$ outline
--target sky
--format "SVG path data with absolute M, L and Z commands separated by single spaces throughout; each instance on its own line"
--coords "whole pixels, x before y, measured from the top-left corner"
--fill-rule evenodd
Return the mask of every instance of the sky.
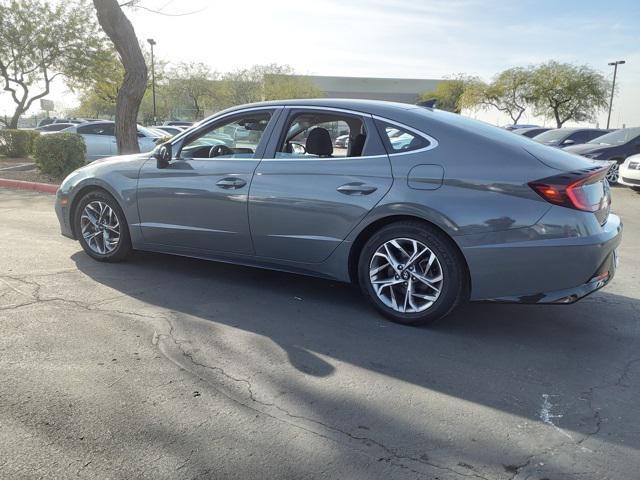
M 525 66 L 550 60 L 589 65 L 611 78 L 614 69 L 606 64 L 614 60 L 627 60 L 618 70 L 618 94 L 614 101 L 611 127 L 640 126 L 640 0 L 595 0 L 510 0 L 269 0 L 212 1 L 208 0 L 143 0 L 141 6 L 164 12 L 159 14 L 144 9 L 126 10 L 140 39 L 155 38 L 155 54 L 168 62 L 190 61 L 203 62 L 220 72 L 269 63 L 289 64 L 302 74 L 404 78 L 440 78 L 459 73 L 475 75 L 487 80 L 500 71 L 515 66 Z M 468 114 L 492 123 L 505 124 L 508 119 L 494 110 Z M 75 100 L 57 85 L 54 100 L 67 105 Z M 527 115 L 520 122 L 545 122 Z M 600 126 L 606 125 L 606 112 L 599 116 Z M 0 112 L 5 109 L 0 96 Z

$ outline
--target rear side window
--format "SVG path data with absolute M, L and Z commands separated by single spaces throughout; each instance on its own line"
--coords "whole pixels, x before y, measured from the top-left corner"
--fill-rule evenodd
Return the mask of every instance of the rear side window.
M 421 149 L 430 145 L 430 143 L 426 138 L 395 125 L 382 121 L 376 119 L 376 124 L 387 150 L 389 154 L 396 153 L 408 152 Z

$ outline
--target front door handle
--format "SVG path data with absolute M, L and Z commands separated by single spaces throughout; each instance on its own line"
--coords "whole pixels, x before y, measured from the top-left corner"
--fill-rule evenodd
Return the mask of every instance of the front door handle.
M 337 191 L 344 194 L 349 195 L 367 195 L 372 193 L 376 191 L 377 187 L 370 185 L 365 184 L 361 182 L 351 182 L 337 187 Z
M 237 189 L 245 186 L 247 182 L 244 179 L 236 177 L 226 177 L 216 182 L 216 185 L 224 189 Z

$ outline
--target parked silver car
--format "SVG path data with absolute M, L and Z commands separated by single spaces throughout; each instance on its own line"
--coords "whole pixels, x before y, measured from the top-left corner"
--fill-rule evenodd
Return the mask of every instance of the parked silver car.
M 57 194 L 56 209 L 63 235 L 78 239 L 88 255 L 99 261 L 122 261 L 134 248 L 314 275 L 358 284 L 373 306 L 392 320 L 407 324 L 427 323 L 443 317 L 467 299 L 528 303 L 571 303 L 609 283 L 616 270 L 616 248 L 621 241 L 622 221 L 610 211 L 610 191 L 604 176 L 609 167 L 456 114 L 421 107 L 376 101 L 323 99 L 278 101 L 243 106 L 223 111 L 160 146 L 153 153 L 117 157 L 81 168 L 65 178 Z M 344 123 L 352 140 L 347 149 L 334 150 L 330 128 Z M 254 133 L 230 145 L 221 143 L 219 134 L 238 125 Z
M 72 126 L 61 131 L 66 132 L 77 133 L 82 136 L 85 142 L 87 150 L 87 161 L 90 162 L 100 159 L 112 156 L 117 154 L 117 147 L 115 133 L 115 123 L 111 121 L 96 121 Z M 160 133 L 138 125 L 138 142 L 141 152 L 148 152 L 153 150 L 157 145 L 157 139 L 164 137 Z

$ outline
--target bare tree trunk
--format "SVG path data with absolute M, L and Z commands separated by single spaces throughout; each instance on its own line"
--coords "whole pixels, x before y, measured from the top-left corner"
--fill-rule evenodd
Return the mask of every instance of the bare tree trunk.
M 93 0 L 97 13 L 98 20 L 102 28 L 112 41 L 119 55 L 125 70 L 124 80 L 119 90 L 116 102 L 115 133 L 117 140 L 118 152 L 122 154 L 139 152 L 137 133 L 137 119 L 139 108 L 147 86 L 147 67 L 134 30 L 132 24 L 124 14 L 120 6 L 116 0 Z
M 8 128 L 11 129 L 17 129 L 18 127 L 19 120 L 21 116 L 24 112 L 25 111 L 23 105 L 19 105 L 14 112 L 14 113 L 11 119 L 8 124 Z

